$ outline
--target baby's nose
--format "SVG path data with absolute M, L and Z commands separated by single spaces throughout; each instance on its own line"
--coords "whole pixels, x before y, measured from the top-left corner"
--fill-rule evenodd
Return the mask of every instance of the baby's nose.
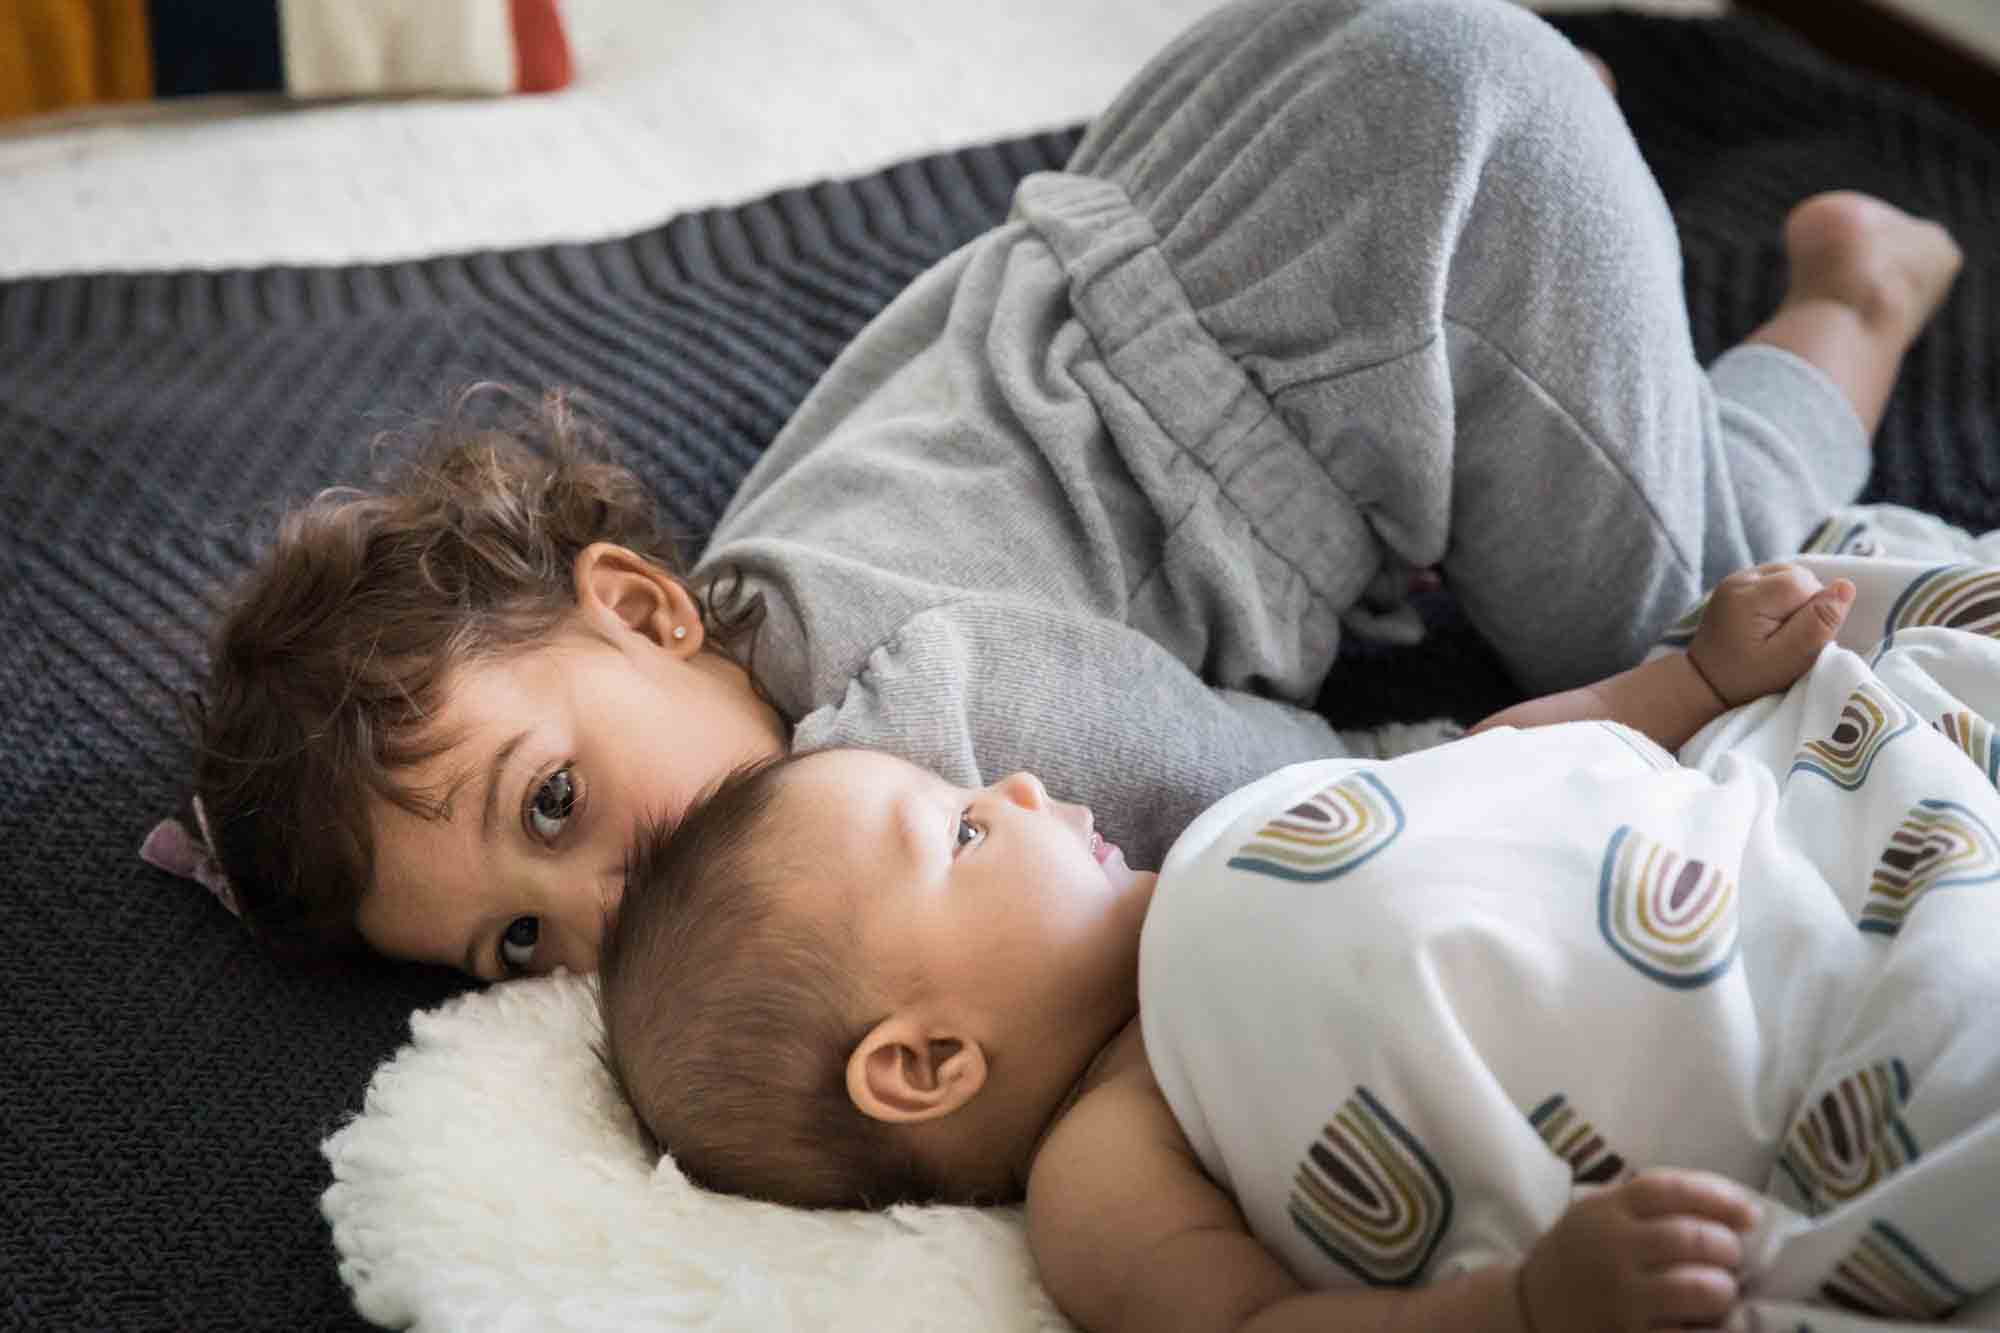
M 1031 773 L 1017 771 L 995 784 L 995 789 L 1008 800 L 1026 809 L 1039 810 L 1049 803 L 1047 792 L 1039 780 Z

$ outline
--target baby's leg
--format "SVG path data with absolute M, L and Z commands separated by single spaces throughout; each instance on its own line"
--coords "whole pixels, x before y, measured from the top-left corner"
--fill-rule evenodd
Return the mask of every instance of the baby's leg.
M 1785 225 L 1784 242 L 1790 266 L 1790 287 L 1777 312 L 1749 340 L 1783 348 L 1814 365 L 1841 389 L 1871 437 L 1878 426 L 1906 349 L 1942 301 L 1960 266 L 1962 255 L 1949 234 L 1938 224 L 1915 218 L 1882 201 L 1853 192 L 1832 192 L 1812 197 L 1794 208 Z

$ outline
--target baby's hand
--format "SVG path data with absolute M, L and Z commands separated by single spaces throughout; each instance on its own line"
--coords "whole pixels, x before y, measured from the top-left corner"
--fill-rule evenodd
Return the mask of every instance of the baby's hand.
M 1855 598 L 1854 584 L 1844 578 L 1824 586 L 1810 570 L 1792 563 L 1773 563 L 1731 573 L 1715 587 L 1688 652 L 1691 662 L 1726 706 L 1733 707 L 1763 695 L 1786 689 L 1809 669 L 1821 651 L 1833 639 Z
M 1521 1314 L 1529 1333 L 1618 1333 L 1661 1326 L 1720 1327 L 1737 1301 L 1743 1235 L 1756 1223 L 1756 1206 L 1744 1189 L 1721 1177 L 1701 1171 L 1655 1169 L 1575 1201 L 1533 1248 L 1518 1273 Z

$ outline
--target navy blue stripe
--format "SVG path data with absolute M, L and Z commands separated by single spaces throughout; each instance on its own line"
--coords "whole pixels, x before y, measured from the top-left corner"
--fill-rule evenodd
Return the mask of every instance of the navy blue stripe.
M 149 0 L 149 25 L 156 94 L 163 97 L 220 92 L 276 92 L 284 89 L 277 0 Z

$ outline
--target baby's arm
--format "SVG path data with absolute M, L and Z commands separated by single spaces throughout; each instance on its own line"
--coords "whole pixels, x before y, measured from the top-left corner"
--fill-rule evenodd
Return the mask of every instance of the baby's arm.
M 1160 1094 L 1147 1078 L 1137 1077 L 1093 1089 L 1056 1126 L 1034 1161 L 1027 1193 L 1028 1237 L 1044 1283 L 1059 1306 L 1086 1333 L 1172 1333 L 1215 1330 L 1328 1331 L 1403 1326 L 1443 1333 L 1531 1333 L 1518 1319 L 1512 1271 L 1493 1270 L 1417 1291 L 1306 1290 L 1251 1233 L 1232 1200 L 1207 1177 Z
M 1687 651 L 1669 653 L 1594 684 L 1520 703 L 1480 722 L 1473 732 L 1496 726 L 1530 727 L 1572 720 L 1607 719 L 1631 726 L 1673 751 L 1726 709 L 1786 688 L 1808 670 L 1841 625 L 1854 598 L 1854 586 L 1844 578 L 1824 586 L 1812 572 L 1797 564 L 1777 563 L 1733 572 L 1714 588 L 1702 621 Z
M 1719 1325 L 1736 1302 L 1742 1233 L 1754 1223 L 1754 1209 L 1740 1189 L 1718 1178 L 1690 1172 L 1648 1173 L 1576 1201 L 1519 1265 L 1496 1265 L 1425 1287 L 1305 1289 L 1252 1235 L 1231 1199 L 1207 1178 L 1158 1091 L 1140 1078 L 1093 1090 L 1058 1124 L 1033 1164 L 1027 1204 L 1029 1239 L 1046 1286 L 1062 1310 L 1088 1333 L 1252 1330 L 1261 1333 L 1419 1328 L 1431 1333 L 1620 1333 L 1662 1325 Z

